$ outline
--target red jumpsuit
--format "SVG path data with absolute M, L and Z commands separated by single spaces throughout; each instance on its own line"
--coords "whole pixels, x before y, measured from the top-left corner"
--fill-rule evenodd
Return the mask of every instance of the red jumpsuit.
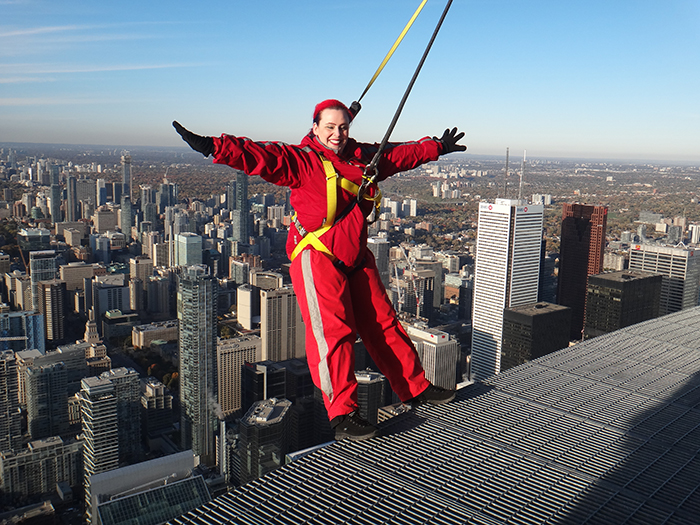
M 343 263 L 344 269 L 325 254 L 310 247 L 303 250 L 292 262 L 290 274 L 306 328 L 306 354 L 313 381 L 322 390 L 329 419 L 348 414 L 357 409 L 357 384 L 354 372 L 354 343 L 358 333 L 372 358 L 402 401 L 406 401 L 420 394 L 429 385 L 415 348 L 398 320 L 380 278 L 372 252 L 367 247 L 367 216 L 371 210 L 372 201 L 363 201 L 321 237 L 321 241 Z M 247 138 L 224 135 L 214 139 L 214 162 L 227 165 L 251 175 L 260 175 L 265 181 L 292 188 L 290 201 L 303 228 L 311 233 L 321 227 L 327 212 L 327 187 L 325 171 L 318 153 L 322 153 L 332 164 L 338 175 L 360 185 L 364 168 L 377 150 L 377 145 L 359 143 L 350 138 L 339 155 L 325 147 L 310 133 L 296 146 L 273 142 L 254 142 Z M 427 137 L 416 142 L 387 145 L 378 166 L 379 180 L 437 159 L 442 150 L 441 141 Z M 345 189 L 337 188 L 337 210 L 339 215 L 356 197 Z M 287 251 L 290 256 L 303 237 L 292 223 L 288 234 Z

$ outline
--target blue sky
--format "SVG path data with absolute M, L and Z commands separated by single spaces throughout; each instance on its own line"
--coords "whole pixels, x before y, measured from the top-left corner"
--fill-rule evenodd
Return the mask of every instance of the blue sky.
M 0 0 L 0 142 L 37 142 L 83 144 L 176 146 L 181 143 L 169 124 L 174 119 L 200 134 L 217 135 L 224 132 L 264 140 L 299 141 L 309 128 L 314 103 L 326 98 L 338 98 L 349 103 L 358 97 L 420 0 L 277 1 L 123 1 Z M 470 154 L 503 155 L 507 146 L 514 156 L 526 148 L 529 157 L 576 157 L 700 161 L 700 2 L 696 0 L 455 0 L 391 139 L 404 140 L 439 134 L 448 126 L 463 129 Z M 446 2 L 429 0 L 414 27 L 363 101 L 363 111 L 353 125 L 352 135 L 363 141 L 380 141 Z

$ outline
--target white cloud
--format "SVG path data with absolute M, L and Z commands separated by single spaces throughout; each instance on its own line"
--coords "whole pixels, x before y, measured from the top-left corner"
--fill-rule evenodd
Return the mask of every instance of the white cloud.
M 0 37 L 15 37 L 22 36 L 43 34 L 84 29 L 79 26 L 73 25 L 68 26 L 50 26 L 15 30 L 0 32 Z
M 36 77 L 8 77 L 4 78 L 0 76 L 0 84 L 26 83 L 54 82 L 56 78 Z
M 68 65 L 58 66 L 54 64 L 0 64 L 0 70 L 6 75 L 15 75 L 7 77 L 0 76 L 0 83 L 7 79 L 18 78 L 22 75 L 68 74 L 127 71 L 197 67 L 205 67 L 209 64 L 184 63 L 176 64 L 154 64 L 132 65 Z
M 41 106 L 52 105 L 72 105 L 95 104 L 111 104 L 122 101 L 107 99 L 65 98 L 53 97 L 21 98 L 17 97 L 18 98 L 0 98 L 0 106 L 11 107 Z

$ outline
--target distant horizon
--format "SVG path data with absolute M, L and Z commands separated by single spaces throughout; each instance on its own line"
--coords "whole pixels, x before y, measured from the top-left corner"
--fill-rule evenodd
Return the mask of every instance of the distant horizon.
M 39 148 L 43 146 L 58 148 L 101 148 L 118 150 L 135 151 L 143 150 L 150 151 L 166 150 L 176 153 L 190 153 L 195 156 L 200 155 L 186 146 L 97 144 L 50 143 L 34 142 L 16 142 L 0 141 L 0 148 L 28 147 Z M 690 167 L 700 167 L 700 160 L 682 160 L 630 158 L 610 158 L 598 157 L 535 155 L 528 152 L 526 156 L 528 160 L 544 160 L 553 161 L 611 163 L 620 164 L 661 164 L 669 166 Z M 446 157 L 442 157 L 438 160 L 445 161 L 466 157 L 477 159 L 505 160 L 507 154 L 478 154 L 467 151 L 454 153 Z M 519 164 L 522 160 L 523 156 L 511 152 L 509 156 L 510 160 Z M 514 171 L 519 169 L 519 165 L 513 164 L 510 169 Z M 204 162 L 207 158 L 201 157 Z

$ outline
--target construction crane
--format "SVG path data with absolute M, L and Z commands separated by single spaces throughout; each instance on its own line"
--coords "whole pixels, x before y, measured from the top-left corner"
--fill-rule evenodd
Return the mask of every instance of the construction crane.
M 407 252 L 402 245 L 398 245 L 399 248 L 408 266 L 408 268 L 411 272 L 411 282 L 416 299 L 416 315 L 420 307 L 421 299 L 415 282 L 416 280 L 416 270 L 415 266 L 408 256 Z M 397 284 L 398 294 L 398 306 L 397 311 L 402 313 L 405 303 L 405 295 L 403 290 L 399 281 L 398 266 L 396 262 L 394 262 L 394 267 Z

